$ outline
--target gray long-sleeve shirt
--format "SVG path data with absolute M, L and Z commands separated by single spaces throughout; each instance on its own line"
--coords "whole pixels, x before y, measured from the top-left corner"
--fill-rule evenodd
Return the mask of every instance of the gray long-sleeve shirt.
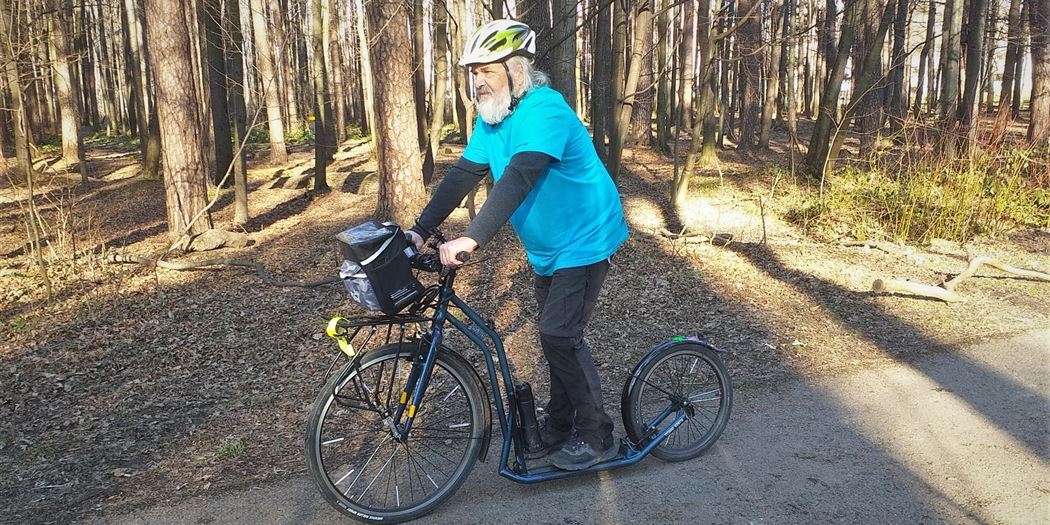
M 521 204 L 555 159 L 547 154 L 535 152 L 521 152 L 513 156 L 500 179 L 495 184 L 488 198 L 463 235 L 472 239 L 481 247 L 487 244 Z M 440 225 L 470 191 L 478 185 L 490 171 L 489 165 L 476 163 L 461 157 L 441 182 L 412 229 L 425 240 L 429 235 L 427 231 Z

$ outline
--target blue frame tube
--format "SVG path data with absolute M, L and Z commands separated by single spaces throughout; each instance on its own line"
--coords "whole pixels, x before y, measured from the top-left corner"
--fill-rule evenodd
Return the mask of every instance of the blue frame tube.
M 491 340 L 495 349 L 495 353 L 500 365 L 500 371 L 507 393 L 507 399 L 513 399 L 514 384 L 502 342 L 498 334 L 487 325 L 476 312 L 457 296 L 453 294 L 450 299 L 450 303 L 460 309 L 473 324 L 476 331 L 454 316 L 446 316 L 447 321 L 465 335 L 480 349 L 485 358 L 487 370 L 492 383 L 491 387 L 503 436 L 503 444 L 501 448 L 499 475 L 519 483 L 530 484 L 569 477 L 589 472 L 602 471 L 634 464 L 646 456 L 685 421 L 685 412 L 680 410 L 674 420 L 642 449 L 637 450 L 629 443 L 625 443 L 625 455 L 616 459 L 595 465 L 587 469 L 576 471 L 561 470 L 554 467 L 544 467 L 524 474 L 509 467 L 510 453 L 514 432 L 514 423 L 507 413 L 512 407 L 505 407 L 498 385 L 492 349 L 477 332 L 480 332 Z M 651 427 L 659 424 L 675 411 L 672 405 L 650 423 Z

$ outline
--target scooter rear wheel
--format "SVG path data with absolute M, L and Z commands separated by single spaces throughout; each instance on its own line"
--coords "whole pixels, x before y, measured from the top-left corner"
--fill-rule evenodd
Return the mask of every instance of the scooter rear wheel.
M 625 428 L 631 440 L 640 447 L 644 447 L 681 414 L 685 414 L 685 421 L 652 450 L 652 454 L 666 461 L 682 461 L 698 457 L 715 442 L 727 425 L 732 405 L 732 383 L 727 369 L 715 350 L 697 341 L 686 340 L 682 342 L 660 345 L 648 354 L 635 368 L 625 385 L 621 407 Z

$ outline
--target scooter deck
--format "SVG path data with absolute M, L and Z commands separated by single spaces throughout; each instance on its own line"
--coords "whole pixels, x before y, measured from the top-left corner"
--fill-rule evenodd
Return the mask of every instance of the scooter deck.
M 622 443 L 616 456 L 608 460 L 596 464 L 585 469 L 575 470 L 564 470 L 549 464 L 533 468 L 526 468 L 520 472 L 504 468 L 500 470 L 501 475 L 519 483 L 530 484 L 557 479 L 560 479 L 582 474 L 609 470 L 630 465 L 636 463 L 646 456 L 647 452 L 636 450 Z

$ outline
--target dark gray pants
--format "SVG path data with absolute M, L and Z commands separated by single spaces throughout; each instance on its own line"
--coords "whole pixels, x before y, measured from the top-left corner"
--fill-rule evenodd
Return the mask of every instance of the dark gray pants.
M 554 427 L 563 430 L 573 425 L 580 437 L 598 450 L 603 450 L 612 444 L 612 421 L 603 408 L 600 380 L 590 349 L 584 339 L 584 332 L 610 265 L 607 260 L 585 266 L 557 270 L 551 277 L 535 276 L 535 288 L 540 314 L 539 332 L 542 349 L 550 367 L 551 397 L 546 409 Z

